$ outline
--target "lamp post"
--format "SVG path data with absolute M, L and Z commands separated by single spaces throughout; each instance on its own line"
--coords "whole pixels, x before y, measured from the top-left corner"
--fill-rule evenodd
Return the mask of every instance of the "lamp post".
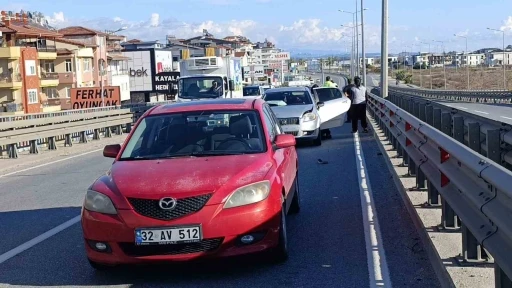
M 454 34 L 454 36 L 464 38 L 465 40 L 466 47 L 465 50 L 466 58 L 466 62 L 467 80 L 467 89 L 470 90 L 470 81 L 469 66 L 468 59 L 469 55 L 468 48 L 468 38 L 465 36 Z
M 361 10 L 357 10 L 357 1 L 359 0 L 356 0 L 356 10 L 357 11 L 353 12 L 342 10 L 338 10 L 339 12 L 351 14 L 353 15 L 353 20 L 354 24 L 352 27 L 354 28 L 355 48 L 355 54 L 356 62 L 357 64 L 355 73 L 358 75 L 360 74 L 359 69 L 360 62 L 359 59 L 359 49 L 358 45 L 359 41 L 359 32 L 357 27 L 359 26 L 357 23 L 357 13 L 361 12 L 361 14 L 363 10 L 367 10 L 366 8 Z
M 366 79 L 366 64 L 365 49 L 365 45 L 364 22 L 364 11 L 368 9 L 364 8 L 363 7 L 363 0 L 361 0 L 361 25 L 362 52 L 362 56 L 363 76 L 363 85 L 367 86 Z
M 505 31 L 496 29 L 488 28 L 486 29 L 490 30 L 500 32 L 503 34 L 503 58 L 502 62 L 503 68 L 503 76 L 504 90 L 507 90 L 506 74 L 505 59 Z
M 442 41 L 433 40 L 433 42 L 437 42 L 442 44 L 443 50 L 443 62 L 444 78 L 444 88 L 446 91 L 447 87 L 446 70 L 445 63 L 445 49 L 444 42 Z
M 351 50 L 351 70 L 350 68 L 351 78 L 353 78 L 354 77 L 356 73 L 355 70 L 355 41 L 354 26 L 342 25 L 339 26 L 344 27 L 351 28 L 352 30 L 352 38 L 351 43 L 352 41 Z
M 381 84 L 380 82 L 381 88 L 381 98 L 388 98 L 388 67 L 387 63 L 388 53 L 388 0 L 382 0 L 382 8 L 381 43 Z M 382 59 L 387 59 L 383 62 Z

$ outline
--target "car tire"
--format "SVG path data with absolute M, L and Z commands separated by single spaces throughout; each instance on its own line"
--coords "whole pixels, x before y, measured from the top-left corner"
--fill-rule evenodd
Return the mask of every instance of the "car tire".
M 288 250 L 288 242 L 286 222 L 286 202 L 284 202 L 281 211 L 281 219 L 279 229 L 279 241 L 277 246 L 272 250 L 270 254 L 271 262 L 276 263 L 281 263 L 287 260 L 289 255 Z
M 320 146 L 322 143 L 322 136 L 321 131 L 322 130 L 318 129 L 318 137 L 314 140 L 313 141 L 313 145 L 316 146 Z
M 88 259 L 88 261 L 91 267 L 96 270 L 99 271 L 104 271 L 113 269 L 116 266 L 113 266 L 107 265 L 92 261 L 93 260 Z
M 296 214 L 300 212 L 300 189 L 299 185 L 298 172 L 297 172 L 295 180 L 295 189 L 294 194 L 290 208 L 288 213 L 291 214 Z

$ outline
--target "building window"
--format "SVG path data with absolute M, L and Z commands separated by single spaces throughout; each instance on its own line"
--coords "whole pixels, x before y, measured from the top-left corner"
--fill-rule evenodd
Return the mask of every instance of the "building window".
M 57 89 L 53 88 L 43 88 L 43 93 L 45 93 L 48 99 L 55 99 L 59 98 L 59 95 Z
M 87 59 L 82 60 L 84 61 L 83 65 L 84 63 L 84 72 L 86 72 L 90 71 L 90 59 L 87 58 Z
M 27 89 L 28 99 L 28 104 L 35 104 L 39 103 L 38 98 L 38 89 Z
M 42 66 L 43 67 L 45 72 L 47 73 L 51 73 L 55 72 L 54 62 L 52 61 L 45 60 L 47 61 L 43 61 Z
M 72 63 L 71 59 L 66 59 L 65 62 L 65 66 L 66 72 L 71 72 L 73 71 L 72 67 Z
M 25 74 L 28 76 L 35 76 L 36 74 L 36 61 L 34 60 L 26 60 L 25 63 Z
M 66 98 L 70 98 L 71 96 L 71 88 L 69 87 L 65 87 L 65 92 Z

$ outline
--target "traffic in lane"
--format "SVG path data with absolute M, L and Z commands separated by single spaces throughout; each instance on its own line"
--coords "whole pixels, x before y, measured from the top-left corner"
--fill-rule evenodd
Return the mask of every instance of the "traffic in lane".
M 298 148 L 301 197 L 301 213 L 289 216 L 288 229 L 290 256 L 287 262 L 277 265 L 272 265 L 257 257 L 246 257 L 225 261 L 220 265 L 216 262 L 199 265 L 184 265 L 136 267 L 123 268 L 112 272 L 96 272 L 88 264 L 84 249 L 81 226 L 77 223 L 0 264 L 0 285 L 42 286 L 139 287 L 240 287 L 248 283 L 254 287 L 369 287 L 370 277 L 367 253 L 373 245 L 365 238 L 365 230 L 370 228 L 363 218 L 361 202 L 363 197 L 356 164 L 359 157 L 349 125 L 345 125 L 341 128 L 332 129 L 332 139 L 324 141 L 320 147 L 302 147 Z M 109 168 L 111 161 L 96 153 L 72 161 L 25 172 L 0 179 L 0 195 L 3 205 L 0 214 L 0 222 L 14 240 L 0 252 L 22 244 L 42 231 L 47 231 L 78 215 L 87 188 L 91 182 Z M 362 134 L 359 142 L 364 155 L 365 185 L 372 186 L 373 203 L 380 226 L 381 249 L 378 253 L 386 259 L 392 286 L 419 287 L 440 287 L 438 282 L 393 182 L 371 134 Z M 21 217 L 5 216 L 9 213 L 31 214 L 34 209 L 40 209 L 48 213 Z M 22 234 L 37 228 L 37 233 Z M 17 219 L 28 218 L 20 224 Z M 59 220 L 59 214 L 68 216 Z M 17 192 L 11 191 L 16 184 Z

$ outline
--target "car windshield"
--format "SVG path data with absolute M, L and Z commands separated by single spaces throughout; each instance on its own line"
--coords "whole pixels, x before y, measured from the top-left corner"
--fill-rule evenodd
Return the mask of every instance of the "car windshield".
M 281 106 L 298 105 L 302 105 L 313 104 L 310 96 L 307 92 L 303 91 L 267 91 L 263 99 L 271 106 Z
M 318 88 L 314 89 L 314 91 L 317 95 L 319 99 L 319 101 L 324 102 L 330 101 L 335 99 L 339 99 L 343 97 L 341 92 L 339 89 L 333 88 Z
M 119 160 L 143 160 L 179 157 L 193 157 L 247 154 L 266 152 L 266 145 L 261 122 L 258 113 L 253 110 L 246 111 L 199 111 L 151 116 L 143 118 L 133 133 Z
M 185 99 L 210 98 L 217 98 L 223 96 L 224 90 L 222 77 L 207 76 L 203 77 L 199 77 L 181 78 L 179 81 L 179 88 L 178 97 Z
M 243 90 L 243 96 L 259 96 L 260 94 L 260 88 L 258 87 L 254 87 L 254 86 L 252 87 L 244 87 Z

